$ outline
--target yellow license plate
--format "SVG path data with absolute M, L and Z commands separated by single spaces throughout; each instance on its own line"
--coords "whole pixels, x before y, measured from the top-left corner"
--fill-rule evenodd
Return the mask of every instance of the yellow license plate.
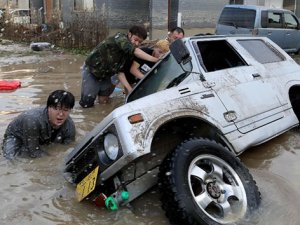
M 94 170 L 87 175 L 81 182 L 77 184 L 76 189 L 76 196 L 78 201 L 81 201 L 95 189 L 97 178 L 99 167 L 98 165 Z

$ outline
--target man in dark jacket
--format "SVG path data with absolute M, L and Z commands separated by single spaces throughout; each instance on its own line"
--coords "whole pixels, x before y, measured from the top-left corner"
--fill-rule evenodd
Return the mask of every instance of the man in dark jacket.
M 72 93 L 62 90 L 56 90 L 49 95 L 46 107 L 32 109 L 21 114 L 14 119 L 8 126 L 4 135 L 3 146 L 3 156 L 8 159 L 12 159 L 16 156 L 28 156 L 32 158 L 40 157 L 43 152 L 40 145 L 48 144 L 52 142 L 66 144 L 75 140 L 75 125 L 69 114 L 75 103 L 75 99 Z
M 82 71 L 81 98 L 79 104 L 85 108 L 92 107 L 96 98 L 98 97 L 99 103 L 106 103 L 108 100 L 115 87 L 114 83 L 111 79 L 114 75 L 119 74 L 125 63 L 128 60 L 132 61 L 135 56 L 151 62 L 156 62 L 160 60 L 147 54 L 138 48 L 137 47 L 147 38 L 147 32 L 143 27 L 137 26 L 132 26 L 127 34 L 118 33 L 113 36 L 108 38 L 97 45 L 93 51 L 88 56 L 85 61 Z M 118 77 L 125 88 L 131 87 L 123 77 Z

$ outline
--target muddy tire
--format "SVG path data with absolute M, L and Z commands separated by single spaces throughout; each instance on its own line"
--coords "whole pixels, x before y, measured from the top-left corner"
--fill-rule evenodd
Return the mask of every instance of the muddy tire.
M 185 225 L 194 225 L 198 224 L 205 225 L 230 224 L 243 221 L 260 206 L 260 194 L 254 180 L 246 167 L 240 162 L 238 158 L 221 145 L 213 141 L 205 139 L 192 139 L 182 143 L 170 154 L 169 154 L 161 165 L 159 175 L 159 186 L 161 194 L 162 207 L 166 214 L 172 224 Z

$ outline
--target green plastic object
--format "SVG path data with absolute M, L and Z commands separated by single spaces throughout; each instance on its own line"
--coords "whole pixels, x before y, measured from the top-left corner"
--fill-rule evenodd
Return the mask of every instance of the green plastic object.
M 122 202 L 128 200 L 129 198 L 129 193 L 126 191 L 122 191 L 118 198 L 117 199 L 112 196 L 111 196 L 107 198 L 106 198 L 105 202 L 106 208 L 110 210 L 115 211 L 119 209 L 118 205 Z
M 108 197 L 105 201 L 106 208 L 110 210 L 114 211 L 118 210 L 118 205 L 115 199 L 115 197 L 114 199 L 111 195 L 110 197 Z
M 125 201 L 129 199 L 129 193 L 127 191 L 123 191 L 121 194 L 121 198 L 124 202 Z

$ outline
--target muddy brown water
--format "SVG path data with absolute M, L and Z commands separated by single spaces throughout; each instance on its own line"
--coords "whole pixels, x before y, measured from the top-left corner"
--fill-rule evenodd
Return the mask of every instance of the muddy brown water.
M 75 187 L 65 181 L 62 175 L 63 159 L 73 146 L 81 140 L 87 132 L 91 130 L 98 122 L 114 108 L 123 103 L 124 99 L 121 93 L 116 93 L 109 105 L 97 105 L 91 109 L 82 109 L 78 104 L 80 92 L 80 68 L 83 62 L 84 57 L 49 52 L 48 61 L 37 57 L 31 63 L 13 64 L 17 59 L 11 58 L 12 63 L 0 66 L 0 79 L 19 79 L 24 86 L 12 92 L 0 92 L 0 141 L 1 143 L 6 126 L 18 114 L 33 107 L 44 105 L 48 94 L 53 90 L 62 88 L 70 91 L 75 95 L 76 103 L 71 115 L 76 124 L 77 132 L 76 142 L 67 146 L 61 145 L 51 145 L 45 148 L 50 155 L 36 160 L 20 159 L 12 163 L 0 156 L 0 225 L 90 225 L 94 224 L 109 225 L 130 225 L 134 224 L 143 225 L 161 225 L 169 223 L 160 207 L 159 196 L 155 188 L 133 202 L 129 207 L 125 207 L 115 212 L 110 212 L 103 208 L 99 208 L 90 202 L 77 202 L 74 195 Z M 300 204 L 300 129 L 294 129 L 258 147 L 252 148 L 241 155 L 242 160 L 250 170 L 259 187 L 262 197 L 262 204 L 258 214 L 250 223 L 260 225 L 295 225 L 300 223 L 300 216 L 299 212 Z

